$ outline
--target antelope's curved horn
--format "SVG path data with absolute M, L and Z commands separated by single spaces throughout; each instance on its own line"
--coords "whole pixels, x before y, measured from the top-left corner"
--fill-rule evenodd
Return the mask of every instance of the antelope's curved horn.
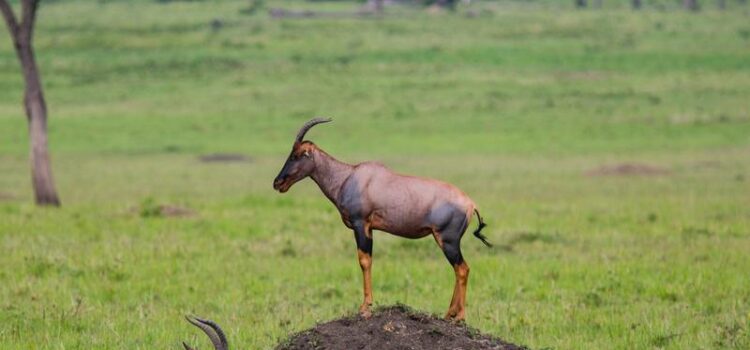
M 302 142 L 304 137 L 308 130 L 312 128 L 314 126 L 321 123 L 326 123 L 332 121 L 332 119 L 330 118 L 322 118 L 318 117 L 313 119 L 312 119 L 304 124 L 300 129 L 298 133 L 296 138 L 295 143 L 300 143 Z
M 209 338 L 215 349 L 216 350 L 228 350 L 228 343 L 225 335 L 222 329 L 215 322 L 195 317 L 185 316 L 185 319 L 189 322 L 202 330 Z M 193 349 L 183 342 L 183 346 L 184 346 L 186 350 L 191 350 Z

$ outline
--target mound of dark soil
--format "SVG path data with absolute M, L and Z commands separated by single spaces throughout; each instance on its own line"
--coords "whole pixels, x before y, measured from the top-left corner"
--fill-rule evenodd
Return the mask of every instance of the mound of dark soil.
M 278 350 L 322 349 L 338 350 L 373 349 L 493 349 L 514 350 L 527 348 L 508 343 L 500 339 L 485 335 L 462 324 L 458 324 L 414 311 L 403 305 L 397 305 L 376 310 L 370 319 L 365 319 L 359 316 L 353 316 L 320 324 L 311 329 L 298 333 L 279 345 Z

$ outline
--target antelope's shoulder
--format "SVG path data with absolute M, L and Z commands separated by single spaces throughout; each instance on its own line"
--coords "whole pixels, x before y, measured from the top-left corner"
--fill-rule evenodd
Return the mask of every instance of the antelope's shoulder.
M 393 175 L 393 172 L 383 164 L 379 162 L 373 161 L 368 161 L 355 165 L 353 174 L 360 177 L 378 177 L 386 175 Z

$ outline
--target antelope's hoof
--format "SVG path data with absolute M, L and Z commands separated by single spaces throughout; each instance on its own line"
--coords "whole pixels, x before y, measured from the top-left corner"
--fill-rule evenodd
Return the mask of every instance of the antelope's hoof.
M 445 320 L 450 321 L 456 323 L 464 322 L 465 316 L 463 312 L 459 312 L 451 310 L 449 310 L 446 314 L 444 318 Z
M 372 317 L 372 313 L 369 306 L 367 305 L 362 305 L 360 308 L 359 312 L 360 316 L 364 318 L 364 319 L 368 319 Z

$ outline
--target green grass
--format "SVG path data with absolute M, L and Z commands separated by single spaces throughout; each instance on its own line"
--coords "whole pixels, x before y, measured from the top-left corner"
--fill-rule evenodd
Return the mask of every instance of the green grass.
M 358 309 L 362 292 L 354 242 L 333 208 L 309 180 L 282 196 L 272 191 L 271 182 L 286 156 L 297 127 L 314 115 L 333 116 L 336 122 L 315 128 L 308 137 L 344 161 L 380 160 L 400 172 L 438 178 L 457 184 L 477 202 L 490 225 L 486 230 L 496 247 L 489 250 L 471 236 L 464 240 L 464 254 L 472 267 L 468 305 L 468 324 L 515 343 L 559 349 L 750 348 L 750 97 L 750 28 L 747 10 L 686 14 L 681 12 L 571 11 L 561 8 L 482 3 L 492 13 L 475 18 L 399 10 L 388 18 L 281 21 L 239 13 L 248 2 L 100 3 L 73 1 L 42 4 L 35 40 L 50 110 L 50 139 L 55 174 L 64 208 L 42 210 L 31 205 L 25 120 L 21 106 L 22 82 L 7 33 L 0 33 L 0 337 L 2 349 L 178 349 L 181 339 L 208 349 L 207 340 L 180 317 L 192 312 L 220 322 L 237 348 L 270 348 L 289 334 Z M 411 241 L 376 232 L 373 275 L 376 305 L 401 303 L 442 315 L 449 303 L 454 274 L 431 239 Z M 662 176 L 586 177 L 590 169 L 625 162 L 643 163 L 669 170 Z M 196 156 L 216 152 L 239 152 L 253 157 L 251 163 L 201 164 Z M 161 203 L 192 209 L 196 215 L 184 218 L 142 216 Z M 347 9 L 348 3 L 271 2 L 269 6 Z M 210 29 L 214 18 L 224 21 L 221 30 Z

